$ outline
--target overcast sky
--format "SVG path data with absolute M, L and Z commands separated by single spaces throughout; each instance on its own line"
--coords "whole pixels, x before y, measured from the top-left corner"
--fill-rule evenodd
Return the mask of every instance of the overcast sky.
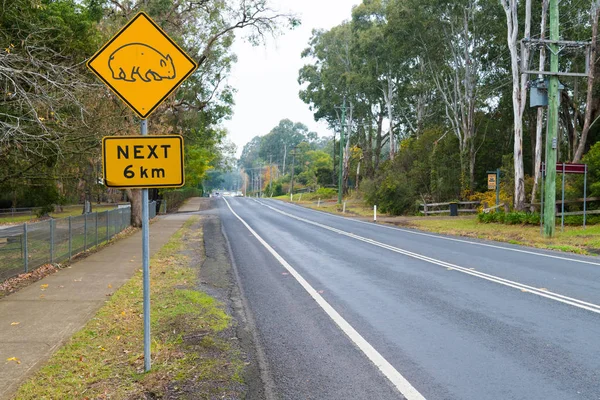
M 292 31 L 286 31 L 284 35 L 274 40 L 270 40 L 265 46 L 254 47 L 240 38 L 234 43 L 233 50 L 238 56 L 238 61 L 233 69 L 229 82 L 237 91 L 235 98 L 234 114 L 231 120 L 224 122 L 229 132 L 229 139 L 236 144 L 238 157 L 245 144 L 257 135 L 265 135 L 283 119 L 288 118 L 295 122 L 301 122 L 320 135 L 331 135 L 325 123 L 316 123 L 308 105 L 301 101 L 298 95 L 300 88 L 297 82 L 299 69 L 307 62 L 300 57 L 301 52 L 307 47 L 313 29 L 328 29 L 351 17 L 352 6 L 359 4 L 362 0 L 272 0 L 273 7 L 281 11 L 295 13 L 302 19 L 302 25 Z

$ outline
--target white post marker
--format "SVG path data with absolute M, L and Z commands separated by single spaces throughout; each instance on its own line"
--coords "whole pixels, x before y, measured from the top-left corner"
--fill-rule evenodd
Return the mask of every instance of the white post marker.
M 374 205 L 374 222 L 377 222 L 377 205 Z
M 320 200 L 321 200 L 319 197 L 318 202 L 318 207 L 320 207 Z
M 343 204 L 343 213 L 347 212 L 346 211 L 346 201 L 344 201 Z

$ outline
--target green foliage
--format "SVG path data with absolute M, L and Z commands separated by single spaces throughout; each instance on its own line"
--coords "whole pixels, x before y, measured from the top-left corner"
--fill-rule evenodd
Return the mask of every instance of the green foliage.
M 315 193 L 323 199 L 332 198 L 337 196 L 338 192 L 336 189 L 328 188 L 319 188 Z
M 374 180 L 367 179 L 363 181 L 361 188 L 364 192 L 366 202 L 371 205 L 377 205 L 379 210 L 384 213 L 395 215 L 403 214 L 413 210 L 416 198 L 413 187 L 406 174 L 402 173 L 398 173 L 390 168 L 387 168 L 383 173 Z

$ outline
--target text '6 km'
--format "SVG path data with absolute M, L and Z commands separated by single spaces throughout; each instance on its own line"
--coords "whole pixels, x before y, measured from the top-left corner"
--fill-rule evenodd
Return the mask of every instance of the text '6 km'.
M 178 187 L 184 184 L 183 159 L 183 139 L 179 136 L 135 136 L 133 137 L 105 137 L 103 141 L 103 156 L 105 184 L 110 187 Z

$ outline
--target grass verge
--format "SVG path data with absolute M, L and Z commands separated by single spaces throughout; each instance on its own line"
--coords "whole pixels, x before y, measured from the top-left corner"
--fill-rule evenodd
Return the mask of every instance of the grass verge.
M 365 217 L 373 217 L 373 208 L 367 205 L 361 199 L 349 199 L 345 200 L 346 204 L 345 215 L 343 212 L 343 205 L 337 205 L 337 198 L 321 199 L 315 198 L 314 194 L 295 194 L 292 202 L 289 195 L 279 196 L 272 199 L 282 200 L 280 201 L 291 202 L 309 208 L 341 215 Z
M 19 388 L 16 399 L 126 399 L 171 398 L 188 399 L 228 398 L 239 390 L 244 365 L 237 349 L 231 344 L 230 319 L 221 304 L 211 297 L 194 289 L 198 271 L 193 266 L 193 257 L 189 254 L 202 245 L 202 230 L 190 227 L 198 222 L 197 218 L 189 220 L 151 260 L 152 332 L 152 370 L 148 374 L 143 372 L 142 282 L 140 271 L 114 294 L 94 317 L 57 352 L 43 368 Z
M 511 243 L 515 244 L 582 254 L 596 255 L 600 254 L 600 225 L 588 226 L 585 230 L 581 227 L 565 227 L 565 232 L 560 232 L 560 227 L 557 227 L 555 236 L 551 238 L 546 238 L 541 235 L 539 226 L 523 225 L 486 224 L 477 222 L 476 217 L 452 218 L 448 217 L 439 219 L 427 217 L 416 217 L 408 220 L 407 225 L 423 230 L 438 233 L 463 236 Z

